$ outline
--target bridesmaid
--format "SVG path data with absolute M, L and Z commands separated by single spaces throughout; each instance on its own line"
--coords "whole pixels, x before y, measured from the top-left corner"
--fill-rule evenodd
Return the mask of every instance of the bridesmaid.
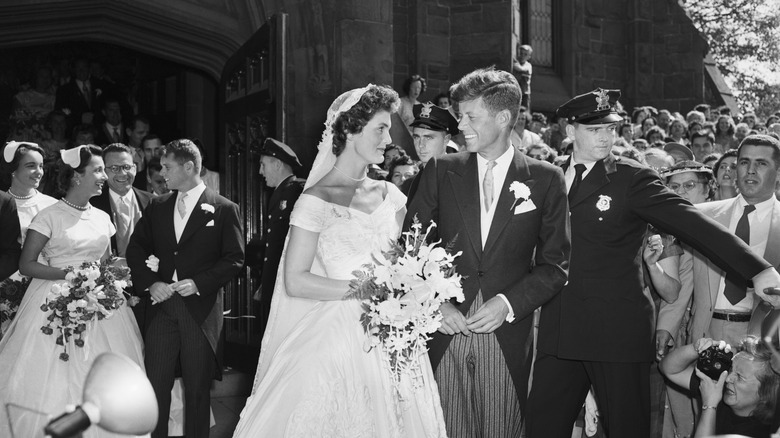
M 38 144 L 25 142 L 9 142 L 3 150 L 2 177 L 7 188 L 10 184 L 8 192 L 15 200 L 21 228 L 20 245 L 23 241 L 26 231 L 33 218 L 43 209 L 56 203 L 57 200 L 38 191 L 37 189 L 44 175 L 44 168 L 43 163 L 44 151 Z

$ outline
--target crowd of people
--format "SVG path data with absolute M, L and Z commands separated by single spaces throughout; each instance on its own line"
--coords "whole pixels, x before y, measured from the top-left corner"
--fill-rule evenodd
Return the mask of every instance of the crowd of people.
M 236 429 L 236 436 L 333 436 L 568 437 L 579 427 L 586 436 L 676 437 L 734 433 L 767 438 L 780 424 L 776 411 L 780 386 L 771 346 L 756 336 L 761 314 L 780 304 L 780 297 L 767 292 L 780 286 L 780 236 L 780 115 L 761 121 L 753 114 L 739 116 L 701 104 L 685 115 L 644 106 L 627 113 L 619 103 L 620 91 L 598 89 L 564 102 L 551 117 L 531 111 L 523 85 L 510 73 L 490 68 L 475 70 L 428 102 L 425 79 L 415 74 L 403 86 L 404 98 L 388 87 L 372 85 L 342 93 L 329 108 L 325 132 L 308 180 L 295 177 L 304 169 L 292 148 L 270 137 L 262 147 L 260 173 L 274 190 L 267 209 L 268 229 L 260 242 L 249 242 L 246 255 L 262 268 L 260 322 L 266 326 L 253 390 Z M 62 85 L 51 103 L 42 97 L 47 80 L 17 99 L 20 106 L 48 108 L 46 134 L 38 140 L 15 131 L 2 152 L 0 279 L 33 278 L 13 315 L 0 326 L 0 400 L 51 413 L 77 401 L 91 360 L 103 351 L 122 352 L 146 370 L 157 397 L 161 421 L 152 436 L 168 437 L 171 405 L 178 389 L 187 413 L 178 433 L 190 437 L 209 436 L 209 382 L 221 373 L 222 286 L 237 274 L 245 259 L 239 207 L 218 194 L 218 179 L 203 166 L 202 144 L 184 139 L 163 144 L 144 117 L 125 114 L 120 100 L 98 94 L 99 81 L 77 61 L 72 90 Z M 354 272 L 411 226 L 413 219 L 438 225 L 431 237 L 460 254 L 455 266 L 463 279 L 464 301 L 441 304 L 441 327 L 432 335 L 419 369 L 420 384 L 395 386 L 379 349 L 364 350 L 360 302 L 345 298 Z M 73 264 L 104 259 L 111 253 L 126 259 L 133 275 L 133 307 L 121 306 L 112 317 L 89 326 L 88 349 L 80 345 L 67 361 L 58 354 L 71 340 L 54 341 L 40 332 L 47 315 L 40 309 Z M 697 367 L 698 357 L 714 349 L 734 357 L 714 378 Z M 395 111 L 407 128 L 415 150 L 404 151 L 389 135 Z M 38 419 L 18 425 L 26 431 L 43 427 Z M 0 410 L 0 432 L 11 420 Z M 524 73 L 528 52 L 514 70 Z M 94 427 L 86 436 L 106 436 Z

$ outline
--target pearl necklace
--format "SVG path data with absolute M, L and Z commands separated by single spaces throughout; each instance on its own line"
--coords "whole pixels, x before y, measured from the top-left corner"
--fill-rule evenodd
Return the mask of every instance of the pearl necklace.
M 355 182 L 360 182 L 364 181 L 367 177 L 367 173 L 361 178 L 354 178 L 347 174 L 336 166 L 334 164 L 333 168 L 344 176 L 351 180 Z
M 77 205 L 70 202 L 66 199 L 63 197 L 61 200 L 67 205 L 77 210 L 81 211 L 85 211 L 89 209 L 90 208 L 89 204 L 82 206 Z
M 9 188 L 8 192 L 10 195 L 16 199 L 21 200 L 25 200 L 30 199 L 38 192 L 34 190 L 33 189 L 33 193 L 29 195 L 25 196 L 15 195 L 17 194 L 13 193 Z

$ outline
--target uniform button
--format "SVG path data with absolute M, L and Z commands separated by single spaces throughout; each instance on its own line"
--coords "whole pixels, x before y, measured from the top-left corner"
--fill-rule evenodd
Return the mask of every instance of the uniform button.
M 267 247 L 270 245 L 267 243 L 264 245 Z
M 264 261 L 267 261 L 269 259 L 266 257 L 264 257 Z
M 270 233 L 271 231 L 270 227 L 269 229 L 268 227 L 267 232 Z
M 174 255 L 178 255 L 178 251 L 174 251 Z
M 271 214 L 269 214 L 268 217 L 269 220 L 271 218 Z
M 484 273 L 483 271 L 478 271 L 478 277 L 483 277 Z

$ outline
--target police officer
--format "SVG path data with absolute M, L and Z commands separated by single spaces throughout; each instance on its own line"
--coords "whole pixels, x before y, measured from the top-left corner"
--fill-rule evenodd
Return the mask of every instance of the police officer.
M 749 246 L 721 225 L 703 215 L 688 202 L 666 188 L 654 171 L 631 160 L 622 160 L 610 154 L 621 118 L 615 108 L 621 91 L 599 89 L 576 97 L 557 109 L 557 116 L 567 119 L 566 135 L 573 140 L 573 154 L 563 167 L 569 194 L 572 246 L 568 282 L 560 293 L 542 307 L 538 337 L 538 351 L 527 412 L 527 437 L 532 438 L 569 437 L 576 417 L 591 386 L 596 397 L 602 424 L 610 437 L 650 437 L 649 373 L 653 355 L 654 314 L 652 300 L 643 294 L 641 267 L 643 237 L 649 223 L 691 245 L 720 266 L 753 281 L 757 294 L 778 306 L 780 297 L 765 296 L 764 289 L 777 286 L 780 276 L 770 264 L 752 252 Z
M 295 203 L 303 190 L 305 180 L 295 178 L 294 171 L 302 167 L 298 157 L 288 145 L 269 137 L 265 141 L 261 150 L 260 173 L 264 178 L 268 187 L 275 188 L 269 202 L 265 224 L 265 232 L 259 243 L 260 251 L 264 254 L 262 263 L 260 288 L 255 297 L 259 300 L 259 326 L 264 330 L 268 317 L 278 269 L 287 233 L 289 229 L 290 214 Z M 252 247 L 258 246 L 256 242 Z
M 453 135 L 457 135 L 459 131 L 457 121 L 449 110 L 428 103 L 413 105 L 414 121 L 410 124 L 414 146 L 423 167 L 431 159 L 437 159 L 444 155 Z M 404 182 L 401 189 L 408 196 L 408 203 L 416 192 L 419 180 L 417 176 Z

